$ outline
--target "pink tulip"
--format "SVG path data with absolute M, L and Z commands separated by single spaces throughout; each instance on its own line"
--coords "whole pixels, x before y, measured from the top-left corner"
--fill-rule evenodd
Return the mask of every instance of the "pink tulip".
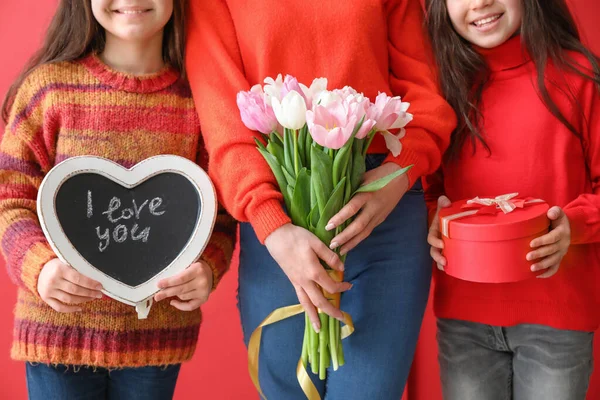
M 312 109 L 314 104 L 318 103 L 318 99 L 321 94 L 327 90 L 327 86 L 328 82 L 326 78 L 317 78 L 313 80 L 313 81 L 310 87 L 300 84 L 303 93 L 305 98 L 308 109 Z
M 281 74 L 277 74 L 279 75 L 274 79 L 270 77 L 264 79 L 264 91 L 267 102 L 267 104 L 272 105 L 272 98 L 276 98 L 281 101 L 282 97 L 281 95 L 283 88 L 283 78 Z
M 348 115 L 355 115 L 357 122 L 364 118 L 363 124 L 355 136 L 357 139 L 361 139 L 365 138 L 375 125 L 376 121 L 369 118 L 368 113 L 371 106 L 370 100 L 361 93 L 357 93 L 354 89 L 347 87 L 343 88 L 345 89 L 334 91 L 343 98 L 343 104 L 347 111 Z
M 362 95 L 362 93 L 358 93 L 355 89 L 349 86 L 348 86 L 343 87 L 345 88 L 333 90 L 335 92 L 345 99 L 351 97 Z
M 384 131 L 380 132 L 383 136 L 385 140 L 386 146 L 390 151 L 395 158 L 401 153 L 402 148 L 402 144 L 400 140 L 405 136 L 405 130 L 403 127 L 398 134 L 394 135 L 388 131 Z
M 266 94 L 268 104 L 272 106 L 272 99 L 275 98 L 281 103 L 289 92 L 294 91 L 301 95 L 304 99 L 307 105 L 309 104 L 306 94 L 296 78 L 290 75 L 286 75 L 284 79 L 280 73 L 275 80 L 269 77 L 263 81 L 267 84 L 263 87 Z
M 357 123 L 356 115 L 349 115 L 346 109 L 340 101 L 329 104 L 327 107 L 319 105 L 315 106 L 313 110 L 307 111 L 306 118 L 310 134 L 315 141 L 321 146 L 332 149 L 339 149 L 348 141 Z
M 410 104 L 405 102 L 402 102 L 400 97 L 391 97 L 384 93 L 380 93 L 377 97 L 375 103 L 370 108 L 368 112 L 368 118 L 376 121 L 375 128 L 378 131 L 387 131 L 391 129 L 395 129 L 404 128 L 413 118 L 412 114 L 406 112 Z
M 283 84 L 281 95 L 281 99 L 283 99 L 289 92 L 294 91 L 295 91 L 301 95 L 305 100 L 306 102 L 306 97 L 296 78 L 291 76 L 292 75 L 286 75 Z
M 251 130 L 258 131 L 265 134 L 269 134 L 278 128 L 278 124 L 272 107 L 267 103 L 265 95 L 262 91 L 261 85 L 255 85 L 250 91 L 244 92 L 239 92 L 237 96 L 237 104 L 240 111 L 242 122 Z
M 384 93 L 380 93 L 377 97 L 375 103 L 371 105 L 367 113 L 367 117 L 372 120 L 376 121 L 374 129 L 382 134 L 385 140 L 386 146 L 390 151 L 395 158 L 400 154 L 402 147 L 400 140 L 405 134 L 405 127 L 413 118 L 412 114 L 406 112 L 411 104 L 401 101 L 401 97 L 391 97 Z M 395 134 L 390 133 L 389 130 L 400 129 L 399 133 Z

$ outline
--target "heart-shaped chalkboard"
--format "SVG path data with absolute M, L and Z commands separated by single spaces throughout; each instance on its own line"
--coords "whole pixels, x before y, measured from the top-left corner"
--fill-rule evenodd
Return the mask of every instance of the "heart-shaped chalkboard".
M 134 305 L 144 301 L 158 291 L 157 280 L 179 273 L 199 257 L 209 239 L 215 222 L 217 205 L 214 188 L 206 173 L 193 162 L 178 156 L 164 155 L 150 158 L 128 169 L 106 159 L 86 156 L 70 158 L 54 167 L 45 177 L 38 194 L 38 214 L 43 229 L 57 256 L 83 274 L 102 283 L 106 294 L 123 302 Z

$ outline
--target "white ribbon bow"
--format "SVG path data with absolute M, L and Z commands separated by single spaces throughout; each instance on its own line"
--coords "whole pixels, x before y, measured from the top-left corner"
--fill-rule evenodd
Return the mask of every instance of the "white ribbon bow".
M 495 205 L 499 208 L 506 214 L 513 211 L 518 207 L 510 200 L 518 196 L 518 193 L 512 193 L 498 196 L 493 199 L 489 198 L 481 198 L 477 197 L 473 199 L 467 201 L 467 204 L 479 204 L 485 206 L 490 206 Z

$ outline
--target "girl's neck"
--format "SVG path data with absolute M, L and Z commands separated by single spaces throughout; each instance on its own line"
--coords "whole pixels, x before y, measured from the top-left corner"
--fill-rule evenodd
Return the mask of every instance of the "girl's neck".
M 141 75 L 159 72 L 165 65 L 162 54 L 163 38 L 162 31 L 149 40 L 145 41 L 131 41 L 123 40 L 107 32 L 106 37 L 106 44 L 103 52 L 99 56 L 103 62 L 113 69 L 122 72 L 133 75 Z

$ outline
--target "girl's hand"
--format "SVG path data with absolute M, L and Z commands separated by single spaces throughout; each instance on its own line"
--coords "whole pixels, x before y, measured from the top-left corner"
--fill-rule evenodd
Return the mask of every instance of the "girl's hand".
M 345 255 L 367 237 L 379 224 L 383 222 L 392 211 L 409 188 L 408 176 L 404 174 L 391 182 L 383 188 L 375 192 L 367 193 L 360 193 L 354 196 L 329 222 L 326 229 L 330 230 L 334 229 L 358 213 L 356 219 L 339 234 L 332 239 L 330 249 L 336 249 L 341 245 L 340 254 Z M 368 183 L 384 177 L 400 169 L 397 164 L 389 162 L 365 173 L 364 178 L 364 183 Z
M 442 253 L 444 245 L 439 228 L 439 211 L 443 208 L 451 207 L 451 202 L 446 196 L 442 196 L 438 198 L 438 205 L 436 213 L 429 230 L 428 238 L 428 242 L 431 246 L 430 250 L 430 254 L 433 259 L 436 263 L 439 270 L 443 271 L 446 264 L 446 260 Z
M 157 302 L 170 297 L 178 297 L 170 301 L 170 305 L 182 311 L 192 311 L 198 308 L 207 301 L 211 292 L 213 284 L 213 274 L 209 265 L 205 261 L 200 261 L 192 264 L 184 271 L 172 277 L 164 279 L 158 282 L 158 285 L 162 290 L 155 294 L 154 299 Z
M 56 258 L 49 261 L 43 266 L 38 279 L 37 289 L 39 294 L 43 301 L 56 311 L 65 313 L 78 312 L 83 310 L 79 305 L 102 297 L 102 284 L 84 276 L 68 265 Z
M 265 244 L 270 254 L 282 269 L 294 287 L 299 301 L 307 313 L 316 331 L 320 331 L 320 321 L 316 308 L 329 315 L 343 321 L 343 314 L 328 301 L 323 294 L 321 288 L 332 294 L 342 292 L 350 289 L 352 285 L 346 282 L 336 282 L 328 275 L 319 260 L 323 260 L 331 268 L 338 271 L 343 271 L 343 265 L 339 257 L 308 230 L 288 223 L 277 229 L 266 238 Z
M 561 261 L 566 254 L 570 245 L 571 230 L 568 218 L 561 208 L 555 206 L 550 209 L 547 214 L 551 222 L 551 227 L 549 233 L 533 240 L 530 245 L 535 250 L 527 254 L 527 261 L 539 260 L 530 267 L 533 272 L 544 270 L 548 270 L 537 277 L 540 278 L 548 278 L 554 275 L 558 271 Z

